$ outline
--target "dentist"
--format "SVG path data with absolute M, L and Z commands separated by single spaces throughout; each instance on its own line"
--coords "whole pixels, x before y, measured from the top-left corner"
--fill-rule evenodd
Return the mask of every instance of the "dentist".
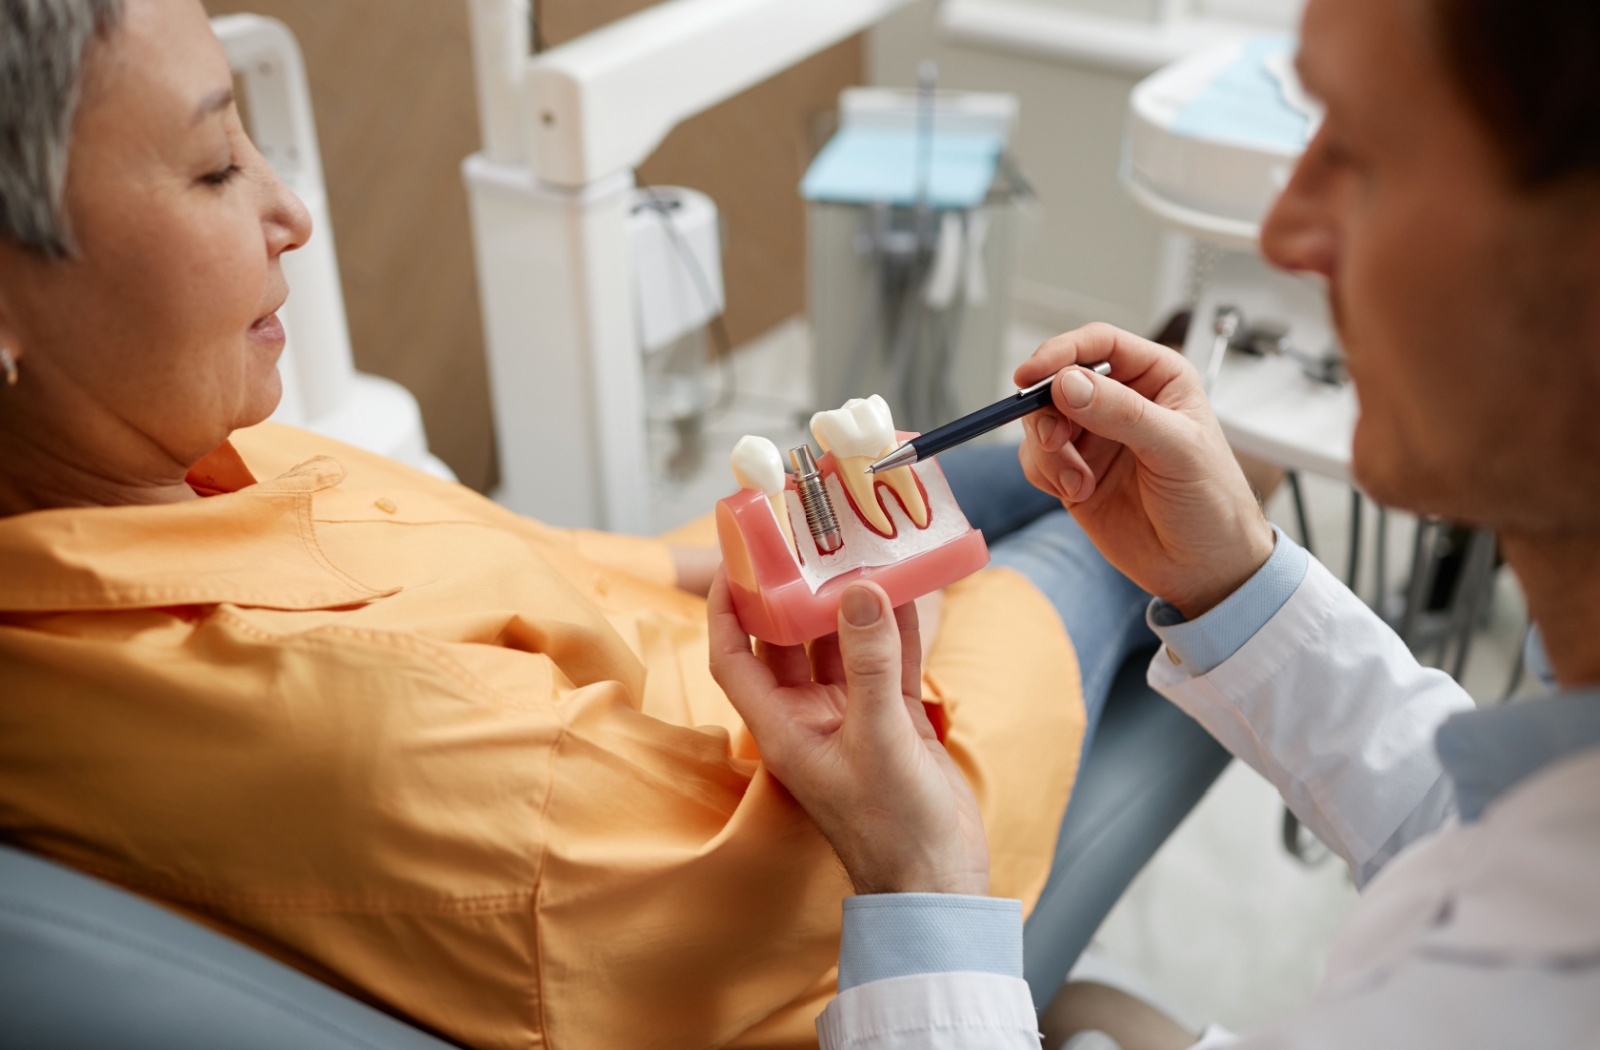
M 1539 625 L 1558 692 L 1482 711 L 1444 674 L 1419 666 L 1399 639 L 1330 573 L 1265 521 L 1229 450 L 1192 366 L 1173 352 L 1103 325 L 1048 341 L 1015 376 L 1023 386 L 1057 373 L 1054 410 L 1034 416 L 1021 454 L 1031 481 L 1062 499 L 1108 558 L 1156 599 L 1148 616 L 1165 643 L 1149 670 L 1150 681 L 1277 787 L 1297 816 L 1345 859 L 1363 893 L 1311 1004 L 1237 1045 L 1246 1048 L 1600 1047 L 1600 425 L 1600 6 L 1570 0 L 1308 0 L 1298 63 L 1304 85 L 1327 105 L 1327 117 L 1263 230 L 1263 250 L 1277 266 L 1322 276 L 1363 407 L 1352 450 L 1359 484 L 1381 503 L 1494 528 Z M 1035 1018 L 1021 974 L 1019 906 L 986 897 L 986 853 L 969 792 L 922 718 L 916 695 L 914 615 L 890 612 L 880 591 L 860 587 L 842 608 L 840 641 L 805 660 L 793 652 L 751 653 L 719 587 L 713 601 L 713 668 L 760 742 L 764 759 L 828 835 L 861 895 L 846 902 L 839 995 L 818 1023 L 824 1047 L 1038 1047 Z M 1185 1046 L 1193 1035 L 1140 1032 L 1111 1015 L 1099 1024 L 1130 1050 Z M 1076 366 L 1110 362 L 1110 380 Z M 1203 1045 L 1236 1045 L 1213 1033 Z

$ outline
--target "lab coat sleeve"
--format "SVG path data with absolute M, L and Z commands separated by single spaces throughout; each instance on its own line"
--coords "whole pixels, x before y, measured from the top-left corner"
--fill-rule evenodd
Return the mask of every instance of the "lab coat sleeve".
M 1296 816 L 1349 864 L 1359 883 L 1365 883 L 1391 855 L 1438 826 L 1453 813 L 1453 796 L 1432 745 L 1436 729 L 1450 714 L 1473 707 L 1469 696 L 1443 672 L 1422 667 L 1392 630 L 1314 559 L 1291 597 L 1253 637 L 1219 665 L 1204 674 L 1189 674 L 1165 645 L 1153 659 L 1149 683 L 1204 725 L 1223 745 L 1275 784 Z
M 1040 1036 L 1028 985 L 1022 978 L 988 973 L 946 971 L 872 981 L 841 992 L 818 1019 L 817 1026 L 821 1050 L 1040 1050 Z
M 1310 561 L 1309 553 L 1273 526 L 1276 547 L 1267 562 L 1235 593 L 1194 621 L 1187 621 L 1177 608 L 1158 598 L 1152 599 L 1146 620 L 1179 664 L 1195 675 L 1205 674 L 1224 662 L 1260 631 L 1294 594 L 1304 580 Z

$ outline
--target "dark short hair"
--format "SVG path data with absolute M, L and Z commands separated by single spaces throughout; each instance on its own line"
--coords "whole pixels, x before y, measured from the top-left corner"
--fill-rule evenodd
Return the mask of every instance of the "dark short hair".
M 1573 179 L 1600 179 L 1600 0 L 1433 0 L 1445 62 L 1460 90 L 1500 145 L 1514 180 L 1526 189 L 1537 189 Z

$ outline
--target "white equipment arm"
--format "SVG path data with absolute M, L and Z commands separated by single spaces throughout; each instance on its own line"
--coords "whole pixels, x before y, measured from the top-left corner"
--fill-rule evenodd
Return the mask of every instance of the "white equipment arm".
M 577 187 L 638 166 L 678 124 L 742 92 L 781 71 L 877 23 L 909 0 L 669 0 L 536 57 L 527 69 L 529 140 L 535 144 L 538 177 L 548 184 Z
M 485 150 L 463 164 L 470 199 L 503 486 L 498 498 L 511 508 L 555 524 L 651 532 L 644 392 L 626 219 L 633 191 L 633 171 L 676 125 L 868 27 L 911 0 L 668 0 L 554 49 L 527 56 L 529 0 L 470 0 Z

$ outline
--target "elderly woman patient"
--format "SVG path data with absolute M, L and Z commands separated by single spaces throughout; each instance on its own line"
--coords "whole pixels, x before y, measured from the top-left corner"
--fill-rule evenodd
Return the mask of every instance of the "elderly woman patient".
M 264 423 L 280 398 L 282 256 L 311 236 L 306 213 L 248 141 L 231 93 L 231 73 L 197 0 L 0 0 L 0 837 L 132 889 L 467 1046 L 802 1045 L 833 988 L 844 874 L 810 820 L 760 766 L 754 744 L 707 670 L 704 570 L 662 542 L 543 527 L 464 490 L 314 435 Z M 979 796 L 993 857 L 992 893 L 1032 901 L 1044 881 L 1083 738 L 1125 653 L 1142 642 L 1144 597 L 1095 557 L 1057 505 L 1025 485 L 1010 451 L 999 460 L 950 464 L 951 478 L 990 535 L 998 565 L 949 590 L 925 669 L 924 696 L 942 706 L 952 753 Z

